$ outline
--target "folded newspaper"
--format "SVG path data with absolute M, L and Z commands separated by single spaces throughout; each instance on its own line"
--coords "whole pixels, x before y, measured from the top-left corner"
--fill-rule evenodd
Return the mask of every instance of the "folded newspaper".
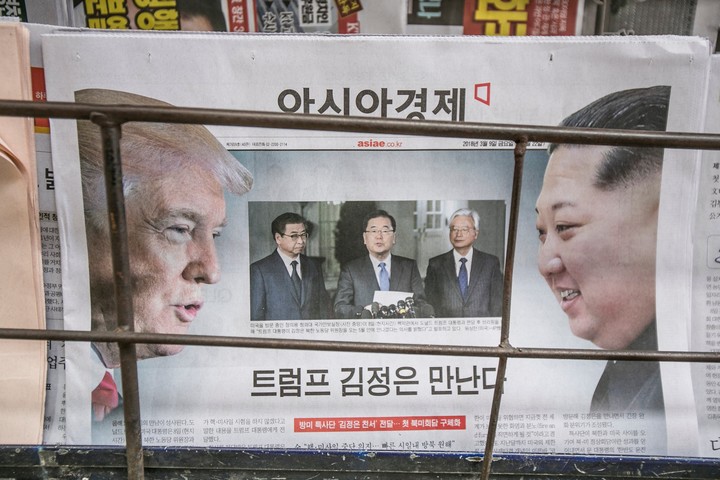
M 513 170 L 512 141 L 245 128 L 125 124 L 122 143 L 134 307 L 137 331 L 328 340 L 492 346 L 500 344 L 498 286 L 504 270 Z M 60 32 L 42 38 L 49 100 L 219 108 L 328 115 L 678 131 L 703 130 L 710 55 L 706 40 L 684 37 L 558 38 L 259 36 L 85 32 Z M 699 182 L 711 182 L 713 174 L 701 178 L 700 157 L 692 151 L 532 144 L 526 155 L 513 282 L 511 344 L 520 347 L 688 350 L 703 316 L 693 316 L 693 219 Z M 480 358 L 143 345 L 138 347 L 143 444 L 362 450 L 478 451 L 485 445 L 497 360 Z M 680 363 L 535 360 L 513 359 L 508 363 L 496 452 L 712 456 L 720 427 L 704 394 L 715 367 L 693 380 L 690 366 Z M 66 329 L 115 329 L 98 128 L 86 122 L 52 121 L 52 147 L 63 254 L 62 271 Z M 112 344 L 67 344 L 67 443 L 122 444 L 124 437 L 117 351 Z M 376 290 L 412 293 L 381 315 L 373 303 Z M 708 274 L 708 292 L 719 282 Z

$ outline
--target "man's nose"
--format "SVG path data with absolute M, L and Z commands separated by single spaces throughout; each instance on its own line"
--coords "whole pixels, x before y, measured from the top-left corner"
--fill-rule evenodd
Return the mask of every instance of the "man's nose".
M 545 243 L 540 245 L 538 253 L 538 268 L 541 274 L 546 278 L 552 275 L 560 273 L 564 270 L 564 265 L 559 253 L 554 242 L 548 239 Z
M 183 277 L 187 280 L 202 283 L 212 284 L 217 283 L 220 279 L 220 268 L 213 238 L 194 242 L 189 247 L 189 261 L 187 266 L 183 273 Z

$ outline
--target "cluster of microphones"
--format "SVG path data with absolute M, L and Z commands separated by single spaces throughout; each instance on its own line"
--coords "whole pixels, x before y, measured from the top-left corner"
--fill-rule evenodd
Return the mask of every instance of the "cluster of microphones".
M 420 318 L 431 318 L 435 315 L 433 306 L 423 301 L 417 302 L 411 297 L 408 297 L 404 300 L 400 300 L 395 304 L 385 305 L 381 305 L 377 302 L 371 303 L 370 310 L 363 309 L 360 315 L 361 318 L 386 319 Z

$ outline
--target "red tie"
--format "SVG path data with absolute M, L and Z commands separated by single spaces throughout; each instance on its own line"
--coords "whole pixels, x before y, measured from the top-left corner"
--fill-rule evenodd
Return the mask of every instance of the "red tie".
M 119 397 L 116 384 L 109 372 L 106 372 L 102 380 L 92 392 L 92 404 L 93 414 L 95 421 L 102 421 L 106 415 L 119 406 Z

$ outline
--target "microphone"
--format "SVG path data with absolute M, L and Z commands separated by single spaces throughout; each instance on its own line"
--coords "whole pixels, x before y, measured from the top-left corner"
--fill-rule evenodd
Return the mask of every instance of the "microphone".
M 389 310 L 387 306 L 381 306 L 379 312 L 379 318 L 389 318 Z
M 397 303 L 397 312 L 400 317 L 401 318 L 405 318 L 406 314 L 407 314 L 408 310 L 406 306 L 406 302 L 403 300 L 399 300 Z
M 360 318 L 364 319 L 368 319 L 373 318 L 373 314 L 368 310 L 367 309 L 363 309 L 360 314 Z
M 380 307 L 378 302 L 373 302 L 371 305 L 371 310 L 372 318 L 377 318 L 379 313 Z
M 407 307 L 407 317 L 410 318 L 416 318 L 415 302 L 413 298 L 410 297 L 406 298 L 405 303 Z

